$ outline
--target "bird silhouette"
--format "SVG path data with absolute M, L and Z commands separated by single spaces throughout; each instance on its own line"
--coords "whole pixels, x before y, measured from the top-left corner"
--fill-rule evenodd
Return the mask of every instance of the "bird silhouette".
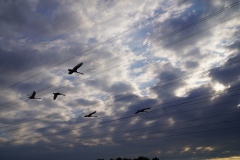
M 85 117 L 98 117 L 96 116 L 91 116 L 97 112 L 95 111 L 89 114 L 84 116 Z
M 148 110 L 152 108 L 151 107 L 147 108 L 141 109 L 134 113 L 137 114 L 141 112 L 145 112 L 149 113 L 145 110 Z
M 64 94 L 57 92 L 52 94 L 54 94 L 53 100 L 55 100 L 59 94 L 60 95 L 66 96 Z
M 35 98 L 36 92 L 34 90 L 31 96 L 28 96 L 29 99 L 42 99 L 40 98 Z
M 81 67 L 83 64 L 84 63 L 80 63 L 74 67 L 72 68 L 74 69 L 68 69 L 69 73 L 68 71 L 68 74 L 71 74 L 75 72 L 76 73 L 78 73 L 84 75 L 84 74 L 77 71 L 77 69 Z

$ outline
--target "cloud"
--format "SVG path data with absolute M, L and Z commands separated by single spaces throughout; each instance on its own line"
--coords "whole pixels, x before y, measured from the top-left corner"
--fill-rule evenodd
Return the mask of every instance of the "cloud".
M 238 13 L 238 5 L 206 20 L 201 19 L 238 1 L 189 1 L 170 7 L 177 2 L 161 0 L 150 3 L 135 1 L 91 1 L 30 1 L 1 1 L 0 42 L 0 80 L 1 87 L 0 98 L 1 111 L 0 118 L 0 154 L 3 159 L 24 159 L 34 157 L 38 159 L 78 159 L 83 156 L 85 160 L 92 159 L 125 156 L 132 158 L 141 155 L 152 157 L 156 156 L 162 159 L 192 159 L 192 157 L 208 159 L 239 156 L 238 133 L 239 101 L 238 97 L 239 77 L 238 66 L 239 40 L 239 22 L 237 18 L 209 29 L 205 29 Z M 84 75 L 73 74 L 69 76 L 67 69 L 71 68 L 82 61 L 84 65 L 79 69 Z M 27 100 L 27 95 L 31 94 L 34 89 L 42 100 Z M 54 101 L 52 93 L 60 92 L 66 95 Z M 133 114 L 138 110 L 147 107 L 151 107 L 148 113 Z M 83 116 L 96 110 L 96 117 L 87 118 Z M 200 22 L 188 28 L 184 27 L 198 21 Z M 105 10 L 103 9 L 114 3 L 115 4 Z M 155 42 L 157 37 L 163 40 Z

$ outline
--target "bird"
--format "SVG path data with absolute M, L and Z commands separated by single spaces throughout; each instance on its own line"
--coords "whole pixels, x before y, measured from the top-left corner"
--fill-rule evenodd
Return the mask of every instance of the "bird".
M 145 112 L 149 113 L 145 110 L 148 110 L 152 108 L 151 107 L 147 108 L 141 109 L 134 113 L 137 114 L 141 112 Z
M 68 71 L 68 74 L 71 74 L 75 72 L 76 73 L 78 73 L 84 75 L 84 74 L 77 71 L 77 69 L 81 67 L 83 64 L 82 62 L 80 63 L 74 67 L 72 68 L 74 69 L 68 69 L 69 73 Z
M 66 96 L 64 94 L 57 92 L 52 94 L 54 94 L 53 100 L 55 100 L 59 94 L 60 95 Z
M 97 112 L 95 111 L 89 114 L 84 116 L 85 117 L 98 117 L 96 116 L 91 116 Z
M 35 98 L 36 92 L 34 90 L 31 96 L 28 96 L 29 99 L 42 99 L 40 98 Z

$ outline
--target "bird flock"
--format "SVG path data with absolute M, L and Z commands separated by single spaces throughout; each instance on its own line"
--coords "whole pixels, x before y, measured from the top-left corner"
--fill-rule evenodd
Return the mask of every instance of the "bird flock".
M 82 62 L 80 63 L 71 69 L 68 69 L 69 73 L 68 71 L 68 74 L 78 73 L 84 75 L 83 73 L 77 71 L 83 64 Z M 36 96 L 36 92 L 34 90 L 33 93 L 29 96 L 26 98 L 33 99 L 42 99 L 40 98 L 34 97 Z M 53 100 L 56 100 L 59 95 L 65 96 L 64 94 L 57 92 L 55 93 L 53 93 Z M 152 108 L 150 107 L 148 108 L 144 108 L 136 111 L 135 114 L 137 114 L 141 112 L 144 112 L 149 113 L 145 110 L 148 110 Z M 94 116 L 92 115 L 96 113 L 96 111 L 93 112 L 89 114 L 84 116 L 85 117 L 96 117 L 98 116 Z

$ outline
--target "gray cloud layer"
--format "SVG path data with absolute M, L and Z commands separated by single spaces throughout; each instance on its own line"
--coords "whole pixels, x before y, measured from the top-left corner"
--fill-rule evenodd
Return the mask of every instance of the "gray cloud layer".
M 166 8 L 177 2 L 161 0 L 152 2 L 126 1 L 113 2 L 107 1 L 39 1 L 0 1 L 0 73 L 0 110 L 0 158 L 6 160 L 17 159 L 84 159 L 88 160 L 100 158 L 137 157 L 141 155 L 151 157 L 158 157 L 162 159 L 206 159 L 239 156 L 239 97 L 239 29 L 240 22 L 238 17 L 197 34 L 200 30 L 214 25 L 239 13 L 239 5 L 236 0 L 226 1 L 215 1 L 211 0 L 195 1 L 188 1 L 167 10 Z M 196 22 L 209 15 L 229 6 L 235 3 L 236 6 L 206 20 L 200 22 L 175 34 L 170 34 L 191 23 Z M 83 61 L 83 65 L 78 71 L 86 71 L 85 75 L 67 74 L 67 69 L 72 67 Z M 99 44 L 141 22 L 143 24 L 119 36 L 106 43 Z M 42 100 L 26 100 L 27 95 L 31 94 L 34 89 Z M 53 100 L 53 92 L 60 92 L 67 95 Z M 151 107 L 148 113 L 133 114 L 138 110 Z M 156 43 L 151 43 L 157 38 L 168 34 L 169 36 Z M 97 117 L 85 118 L 84 116 L 94 111 Z M 115 4 L 99 14 L 97 13 L 113 3 Z M 92 66 L 97 66 L 94 70 L 88 71 Z M 96 14 L 96 18 L 87 19 Z M 191 38 L 185 38 L 195 33 Z M 145 45 L 140 49 L 133 49 Z M 77 25 L 80 26 L 68 30 Z

